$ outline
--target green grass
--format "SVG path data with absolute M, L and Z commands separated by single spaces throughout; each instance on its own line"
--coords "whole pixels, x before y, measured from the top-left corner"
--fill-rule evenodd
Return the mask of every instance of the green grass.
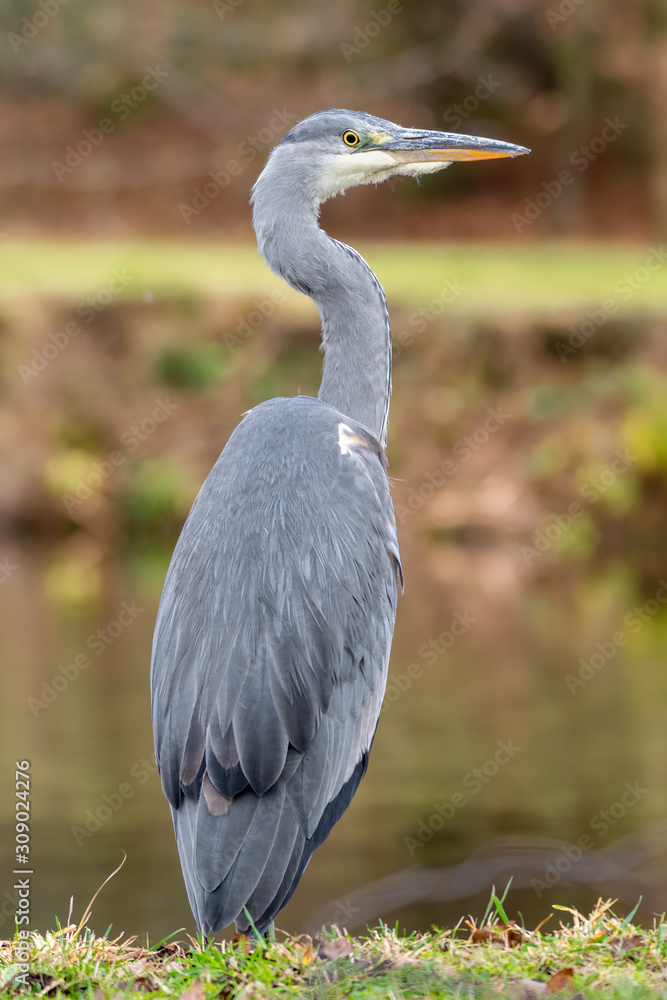
M 405 936 L 384 925 L 356 940 L 335 930 L 314 940 L 305 934 L 295 938 L 281 934 L 261 948 L 251 949 L 246 941 L 204 945 L 191 939 L 163 942 L 153 947 L 143 947 L 134 940 L 97 936 L 82 924 L 30 936 L 28 985 L 16 985 L 16 942 L 0 942 L 0 983 L 6 996 L 84 997 L 99 1000 L 121 996 L 150 998 L 181 997 L 191 1000 L 210 998 L 316 997 L 320 1000 L 341 1000 L 348 997 L 369 1000 L 413 1000 L 464 997 L 530 997 L 553 992 L 564 983 L 563 996 L 633 1000 L 667 996 L 664 967 L 667 960 L 667 928 L 661 919 L 652 930 L 644 930 L 613 915 L 610 902 L 600 903 L 587 918 L 571 909 L 554 915 L 564 918 L 560 928 L 549 934 L 543 928 L 529 931 L 506 919 L 502 901 L 492 896 L 493 914 L 480 931 L 464 920 L 455 928 Z
M 540 243 L 502 245 L 368 244 L 358 246 L 385 286 L 391 304 L 416 308 L 437 300 L 452 280 L 466 289 L 445 307 L 448 315 L 548 314 L 573 312 L 600 305 L 605 299 L 614 298 L 620 310 L 647 311 L 664 309 L 667 292 L 667 267 L 661 265 L 627 298 L 614 286 L 645 263 L 651 248 L 634 245 Z M 4 298 L 39 294 L 70 295 L 82 298 L 105 288 L 114 269 L 126 269 L 131 278 L 122 295 L 138 299 L 147 292 L 159 296 L 191 293 L 251 300 L 284 286 L 266 267 L 252 244 L 163 241 L 155 242 L 19 241 L 7 244 L 1 249 L 0 294 Z M 286 289 L 285 307 L 296 312 L 311 307 L 304 297 Z

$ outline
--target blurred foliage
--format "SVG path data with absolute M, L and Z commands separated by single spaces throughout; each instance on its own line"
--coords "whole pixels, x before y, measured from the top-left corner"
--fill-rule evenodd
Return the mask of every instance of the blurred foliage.
M 156 360 L 156 370 L 158 377 L 165 385 L 186 391 L 202 391 L 214 385 L 219 379 L 224 367 L 225 354 L 218 345 L 208 344 L 189 346 L 176 346 L 165 349 Z
M 231 4 L 209 0 L 150 0 L 139 7 L 127 0 L 100 0 L 49 6 L 48 16 L 27 0 L 6 0 L 0 12 L 6 56 L 0 69 L 0 85 L 5 94 L 0 141 L 10 231 L 59 229 L 119 233 L 175 231 L 186 235 L 247 224 L 247 193 L 268 151 L 294 121 L 325 106 L 359 108 L 403 123 L 490 134 L 529 145 L 534 153 L 519 164 L 445 171 L 423 187 L 398 182 L 374 196 L 340 198 L 330 210 L 349 226 L 397 224 L 397 201 L 408 199 L 415 209 L 401 224 L 423 233 L 438 190 L 450 194 L 448 233 L 516 235 L 509 213 L 523 210 L 527 199 L 543 198 L 564 168 L 575 178 L 551 199 L 531 231 L 664 235 L 667 216 L 666 14 L 663 0 L 587 0 L 579 4 L 542 0 L 485 0 L 402 4 L 395 15 L 372 3 L 293 0 L 280 6 L 261 0 Z M 232 161 L 241 168 L 224 180 L 206 208 L 185 224 L 180 210 L 216 171 L 226 175 Z M 113 127 L 87 148 L 86 137 L 106 117 Z M 607 119 L 623 123 L 619 135 L 599 144 Z M 142 83 L 150 72 L 158 73 L 159 84 L 146 88 Z
M 623 424 L 623 437 L 629 448 L 636 454 L 639 467 L 648 474 L 664 475 L 667 468 L 667 399 L 664 383 L 656 372 L 645 380 L 645 393 L 641 399 L 637 399 L 636 404 L 626 415 Z
M 89 550 L 66 546 L 53 552 L 44 572 L 44 583 L 46 595 L 58 611 L 84 610 L 97 607 L 103 591 L 101 566 L 91 556 Z
M 152 537 L 166 536 L 170 541 L 170 527 L 186 518 L 191 502 L 188 487 L 184 486 L 182 468 L 175 457 L 165 456 L 137 465 L 131 469 L 119 499 L 119 512 L 129 545 L 140 543 Z
M 564 359 L 559 350 L 606 287 L 602 273 L 590 279 L 577 324 L 572 301 L 554 306 L 571 273 L 586 286 L 584 250 L 559 260 L 549 246 L 530 256 L 533 292 L 544 290 L 542 310 L 521 298 L 521 251 L 503 253 L 505 303 L 501 311 L 492 307 L 497 279 L 493 251 L 479 247 L 476 272 L 455 251 L 432 251 L 441 268 L 430 287 L 422 265 L 429 255 L 420 248 L 379 252 L 379 270 L 387 285 L 395 332 L 394 383 L 389 451 L 397 511 L 408 510 L 411 528 L 469 552 L 481 543 L 520 553 L 577 503 L 581 514 L 537 558 L 524 560 L 515 571 L 524 577 L 590 561 L 627 560 L 641 577 L 659 574 L 667 553 L 658 527 L 667 497 L 667 379 L 665 373 L 665 318 L 658 308 L 663 275 L 653 276 L 648 299 L 639 295 Z M 274 306 L 246 337 L 233 334 L 257 311 L 257 299 L 223 292 L 216 298 L 185 248 L 170 247 L 166 268 L 191 276 L 192 286 L 174 297 L 162 291 L 157 261 L 148 277 L 156 293 L 147 305 L 141 284 L 114 303 L 40 371 L 11 381 L 0 419 L 0 442 L 5 488 L 0 497 L 0 514 L 8 533 L 40 532 L 60 539 L 86 538 L 98 562 L 120 550 L 135 553 L 172 546 L 196 493 L 241 414 L 267 397 L 317 392 L 321 366 L 316 315 L 298 295 L 270 301 L 269 285 L 260 285 L 262 300 Z M 2 346 L 5 368 L 18 371 L 45 349 L 43 330 L 63 328 L 63 318 L 74 314 L 84 287 L 56 296 L 52 288 L 23 310 L 14 298 Z M 443 310 L 433 308 L 444 270 L 458 264 L 468 283 L 469 305 L 460 298 Z M 449 458 L 457 468 L 443 489 L 434 489 L 427 478 Z M 59 570 L 63 593 L 75 593 L 80 573 Z M 502 427 L 492 435 L 483 429 L 489 412 L 504 412 Z M 621 250 L 610 266 L 611 277 L 629 263 Z M 121 332 L 110 342 L 101 329 Z M 92 246 L 86 255 L 90 266 L 98 250 Z M 591 253 L 592 274 L 600 259 Z M 539 317 L 549 310 L 548 327 Z
M 266 399 L 294 395 L 294 386 L 297 385 L 297 391 L 316 395 L 322 367 L 322 359 L 318 352 L 313 350 L 312 331 L 307 344 L 292 343 L 282 352 L 279 363 L 267 365 L 257 376 L 249 388 L 252 405 L 256 405 Z

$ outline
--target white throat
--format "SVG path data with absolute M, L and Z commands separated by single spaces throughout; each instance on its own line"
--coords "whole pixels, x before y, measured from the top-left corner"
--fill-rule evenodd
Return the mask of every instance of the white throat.
M 322 203 L 351 187 L 371 183 L 379 183 L 394 175 L 408 175 L 431 174 L 450 166 L 449 161 L 417 159 L 419 153 L 408 151 L 386 151 L 377 149 L 350 154 L 331 154 L 322 173 L 318 194 Z

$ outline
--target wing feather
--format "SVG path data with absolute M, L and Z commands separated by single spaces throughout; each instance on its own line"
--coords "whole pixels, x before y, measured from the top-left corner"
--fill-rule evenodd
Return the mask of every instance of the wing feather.
M 247 928 L 244 906 L 261 930 L 289 898 L 310 857 L 345 810 L 365 770 L 384 694 L 400 571 L 395 525 L 382 449 L 370 433 L 345 417 L 357 444 L 341 449 L 339 441 L 340 414 L 319 400 L 301 397 L 271 401 L 250 412 L 236 429 L 197 498 L 177 546 L 166 581 L 156 627 L 152 668 L 152 698 L 157 760 L 165 792 L 170 801 L 185 880 L 198 928 L 216 931 L 235 919 L 239 930 Z

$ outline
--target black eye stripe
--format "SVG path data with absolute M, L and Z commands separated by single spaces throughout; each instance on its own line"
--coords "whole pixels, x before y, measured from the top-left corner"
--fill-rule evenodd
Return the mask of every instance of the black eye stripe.
M 345 144 L 349 146 L 354 146 L 359 143 L 360 139 L 357 133 L 351 130 L 346 130 L 343 134 L 342 138 Z

